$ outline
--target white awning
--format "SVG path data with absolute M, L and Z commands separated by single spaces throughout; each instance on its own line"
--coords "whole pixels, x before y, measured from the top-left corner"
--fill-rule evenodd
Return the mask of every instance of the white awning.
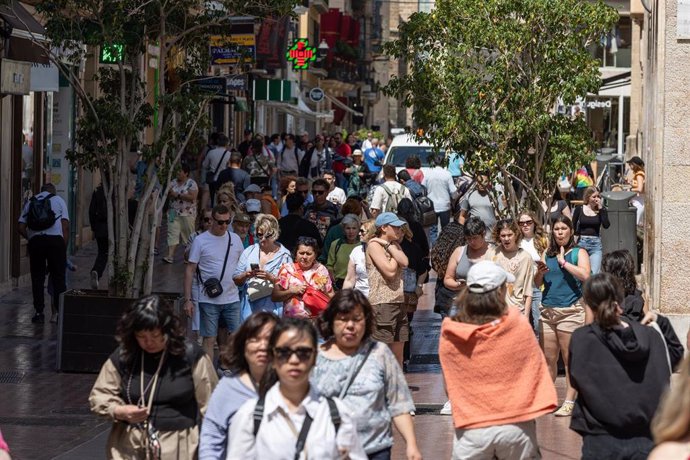
M 269 101 L 261 101 L 265 106 L 274 108 L 285 113 L 291 114 L 296 117 L 308 119 L 313 121 L 320 120 L 326 123 L 330 123 L 333 121 L 334 117 L 333 111 L 323 112 L 317 112 L 308 107 L 304 101 L 299 97 L 296 105 L 283 102 Z
M 325 95 L 327 99 L 331 101 L 331 103 L 339 108 L 356 116 L 363 116 L 363 114 L 351 108 L 336 98 L 326 93 Z

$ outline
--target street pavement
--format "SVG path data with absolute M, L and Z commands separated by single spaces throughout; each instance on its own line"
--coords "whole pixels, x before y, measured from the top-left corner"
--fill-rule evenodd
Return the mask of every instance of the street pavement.
M 89 460 L 105 458 L 105 448 L 110 423 L 89 413 L 87 399 L 96 374 L 56 373 L 57 324 L 49 323 L 50 312 L 46 310 L 46 324 L 36 326 L 30 322 L 33 311 L 30 287 L 20 287 L 0 296 L 0 424 L 0 428 L 12 451 L 13 458 L 21 460 L 66 459 L 73 460 Z M 446 399 L 437 353 L 440 317 L 433 313 L 433 284 L 427 284 L 413 323 L 412 360 L 407 377 L 417 408 L 414 420 L 420 450 L 426 459 L 450 458 L 453 436 L 452 417 L 439 415 L 439 411 Z M 568 429 L 569 419 L 547 415 L 537 421 L 538 437 L 543 459 L 579 459 L 581 444 L 580 437 Z M 179 251 L 175 265 L 164 264 L 158 257 L 155 264 L 154 291 L 177 292 L 181 289 L 184 266 Z M 88 288 L 91 266 L 96 254 L 95 244 L 88 244 L 72 258 L 78 269 L 68 273 L 68 288 Z M 393 451 L 393 459 L 405 459 L 405 444 L 396 432 L 396 441 Z M 564 395 L 564 378 L 558 378 L 557 387 L 561 401 Z

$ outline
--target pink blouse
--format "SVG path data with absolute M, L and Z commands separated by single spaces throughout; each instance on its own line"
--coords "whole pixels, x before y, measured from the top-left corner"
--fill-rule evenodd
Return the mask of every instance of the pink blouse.
M 329 294 L 333 292 L 333 287 L 329 272 L 326 267 L 316 261 L 312 268 L 301 272 L 302 276 L 308 285 L 325 293 Z M 286 290 L 292 287 L 305 285 L 300 276 L 296 273 L 299 268 L 296 268 L 297 263 L 289 263 L 282 266 L 278 274 L 279 279 L 277 284 Z M 284 302 L 283 316 L 288 317 L 298 317 L 307 318 L 311 317 L 310 311 L 306 309 L 302 301 L 301 296 L 293 296 Z

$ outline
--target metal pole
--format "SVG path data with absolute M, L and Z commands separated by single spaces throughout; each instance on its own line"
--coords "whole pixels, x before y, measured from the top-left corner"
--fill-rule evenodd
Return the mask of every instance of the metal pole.
M 624 154 L 623 150 L 624 140 L 624 96 L 620 94 L 619 98 L 618 117 L 618 130 L 617 135 L 618 137 L 617 154 L 620 160 L 622 160 Z

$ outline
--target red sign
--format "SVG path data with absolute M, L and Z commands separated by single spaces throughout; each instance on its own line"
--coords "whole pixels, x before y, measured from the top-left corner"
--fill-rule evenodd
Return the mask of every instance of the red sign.
M 316 60 L 316 53 L 317 51 L 315 47 L 310 47 L 307 39 L 298 39 L 292 47 L 288 51 L 286 54 L 286 58 L 293 63 L 293 69 L 298 70 L 306 69 L 309 67 L 309 63 Z

